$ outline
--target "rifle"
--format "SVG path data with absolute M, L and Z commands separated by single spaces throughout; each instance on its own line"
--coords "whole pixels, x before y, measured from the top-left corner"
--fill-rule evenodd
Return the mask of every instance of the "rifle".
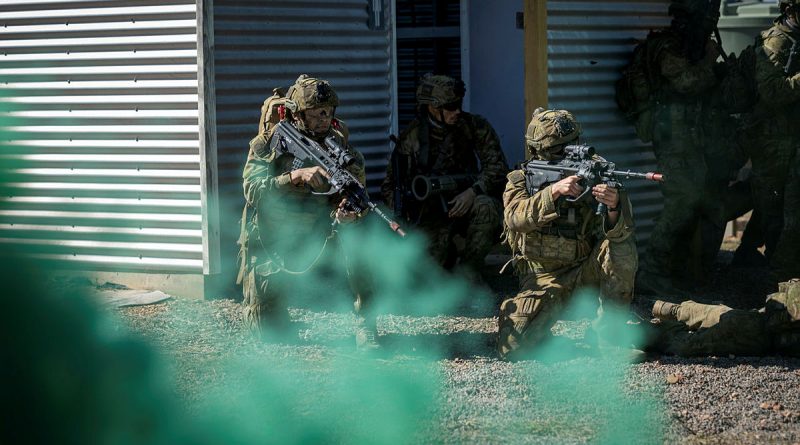
M 789 76 L 793 76 L 797 71 L 794 67 L 796 61 L 797 53 L 800 52 L 800 48 L 798 48 L 798 40 L 794 39 L 792 43 L 787 61 L 784 67 L 784 71 L 785 75 Z
M 330 190 L 326 192 L 311 192 L 317 195 L 331 195 L 335 193 L 341 193 L 347 200 L 347 209 L 361 214 L 366 211 L 370 210 L 384 220 L 394 232 L 404 237 L 405 233 L 399 225 L 382 211 L 370 200 L 366 189 L 351 172 L 345 169 L 355 162 L 355 158 L 331 136 L 327 137 L 324 142 L 324 147 L 303 134 L 287 121 L 283 120 L 276 125 L 275 133 L 278 137 L 277 143 L 271 144 L 280 154 L 290 154 L 300 161 L 308 160 L 325 170 L 329 176 Z
M 449 211 L 445 195 L 452 192 L 460 192 L 465 190 L 471 186 L 476 180 L 477 176 L 469 174 L 456 174 L 454 175 L 447 175 L 431 176 L 419 175 L 415 176 L 411 182 L 411 189 L 413 196 L 417 201 L 422 202 L 434 197 L 438 197 L 445 212 Z
M 397 151 L 398 140 L 396 136 L 392 134 L 388 137 L 395 147 L 391 154 L 390 159 L 394 179 L 393 190 L 393 208 L 395 217 L 402 219 L 407 218 L 408 210 L 406 204 L 406 200 L 411 194 L 408 188 L 408 182 L 406 179 L 409 157 L 401 154 Z
M 615 164 L 598 158 L 594 158 L 595 151 L 594 147 L 586 145 L 569 145 L 564 148 L 565 155 L 564 159 L 557 161 L 532 160 L 527 162 L 523 168 L 526 178 L 526 183 L 533 189 L 532 193 L 538 192 L 544 185 L 558 181 L 566 177 L 576 175 L 580 177 L 584 191 L 577 197 L 573 198 L 567 197 L 566 201 L 575 202 L 590 198 L 591 189 L 596 185 L 604 183 L 617 188 L 622 188 L 619 178 L 630 179 L 643 179 L 660 182 L 665 181 L 662 174 L 653 172 L 643 173 L 615 170 Z M 596 215 L 607 214 L 608 209 L 605 204 L 598 202 Z
M 477 179 L 476 175 L 464 174 L 458 174 L 454 175 L 450 175 L 430 176 L 418 175 L 414 177 L 411 183 L 411 189 L 414 197 L 419 201 L 424 201 L 434 196 L 439 196 L 451 192 L 460 192 L 470 187 Z

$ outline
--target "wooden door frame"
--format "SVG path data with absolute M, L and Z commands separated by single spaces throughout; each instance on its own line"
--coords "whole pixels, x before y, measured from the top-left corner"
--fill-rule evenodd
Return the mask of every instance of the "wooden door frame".
M 524 54 L 525 110 L 525 123 L 529 122 L 534 109 L 538 107 L 548 107 L 547 30 L 547 0 L 524 0 Z

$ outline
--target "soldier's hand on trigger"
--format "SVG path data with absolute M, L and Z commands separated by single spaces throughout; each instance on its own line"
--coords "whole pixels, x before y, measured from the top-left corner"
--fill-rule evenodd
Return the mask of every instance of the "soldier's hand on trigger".
M 358 219 L 358 214 L 354 211 L 346 209 L 347 202 L 347 198 L 343 198 L 339 204 L 337 209 L 335 213 L 335 219 L 339 224 L 348 223 L 352 222 Z
M 330 176 L 325 170 L 318 166 L 302 168 L 290 172 L 292 184 L 299 186 L 306 184 L 316 191 L 323 191 L 330 186 L 328 180 Z
M 616 209 L 619 204 L 619 194 L 617 189 L 607 184 L 598 184 L 592 188 L 592 193 L 596 200 L 601 203 L 606 205 L 610 209 Z
M 552 199 L 555 200 L 562 196 L 578 197 L 584 189 L 580 184 L 581 177 L 574 175 L 565 178 L 553 184 L 551 188 Z
M 447 203 L 452 206 L 448 213 L 449 218 L 455 218 L 464 216 L 469 211 L 473 204 L 476 196 L 475 192 L 472 188 L 468 188 Z

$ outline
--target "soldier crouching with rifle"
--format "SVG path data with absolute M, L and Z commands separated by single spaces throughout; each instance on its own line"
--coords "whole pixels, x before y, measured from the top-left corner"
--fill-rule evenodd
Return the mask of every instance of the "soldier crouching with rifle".
M 274 122 L 265 121 L 260 124 L 260 134 L 251 141 L 248 159 L 243 172 L 245 204 L 240 241 L 240 265 L 238 282 L 243 286 L 243 309 L 245 323 L 257 334 L 270 339 L 286 338 L 289 324 L 285 298 L 289 289 L 297 290 L 304 275 L 314 267 L 332 238 L 332 219 L 335 224 L 353 223 L 373 206 L 362 187 L 365 182 L 364 158 L 348 144 L 346 127 L 333 116 L 339 100 L 329 82 L 301 75 L 289 89 L 285 98 L 273 96 L 282 116 L 279 122 L 271 109 L 264 114 L 273 116 Z M 375 315 L 368 311 L 369 298 L 372 292 L 369 279 L 348 266 L 348 279 L 355 297 L 355 308 L 360 317 L 356 333 L 356 344 L 361 349 L 377 349 Z M 300 254 L 305 249 L 309 251 L 307 255 Z
M 526 145 L 534 160 L 508 174 L 508 182 L 503 196 L 505 236 L 513 252 L 512 264 L 521 284 L 519 294 L 502 302 L 499 315 L 498 354 L 505 359 L 517 359 L 545 339 L 575 289 L 589 285 L 600 289 L 601 303 L 594 329 L 606 329 L 602 315 L 603 307 L 616 306 L 625 310 L 632 300 L 634 281 L 638 260 L 633 234 L 634 230 L 631 204 L 616 178 L 633 177 L 660 180 L 660 175 L 652 173 L 642 174 L 614 171 L 614 165 L 593 154 L 593 148 L 586 146 L 567 146 L 577 143 L 581 128 L 571 113 L 563 110 L 546 110 L 539 108 L 534 113 L 526 133 Z
M 501 208 L 500 197 L 508 168 L 498 137 L 488 121 L 482 117 L 461 111 L 465 88 L 463 82 L 447 76 L 426 74 L 420 81 L 416 93 L 418 115 L 401 134 L 394 151 L 381 190 L 385 202 L 395 209 L 395 216 L 415 227 L 427 235 L 429 242 L 429 251 L 435 261 L 447 269 L 456 268 L 473 280 L 480 280 L 479 271 L 486 255 L 499 238 L 501 227 Z M 456 252 L 454 238 L 457 234 L 465 237 L 465 246 L 462 252 Z

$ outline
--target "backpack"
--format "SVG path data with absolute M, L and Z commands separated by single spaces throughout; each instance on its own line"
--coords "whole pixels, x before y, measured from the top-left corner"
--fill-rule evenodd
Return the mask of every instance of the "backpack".
M 748 45 L 737 57 L 731 56 L 727 72 L 720 82 L 719 89 L 719 93 L 721 101 L 728 113 L 746 113 L 752 111 L 758 101 L 757 86 L 755 78 L 755 72 L 756 56 L 755 49 L 759 42 L 757 38 L 756 45 Z
M 652 142 L 653 134 L 653 100 L 659 87 L 659 73 L 654 71 L 655 61 L 660 46 L 660 32 L 651 31 L 645 40 L 638 42 L 633 51 L 630 61 L 621 71 L 621 77 L 615 82 L 615 98 L 618 108 L 628 120 L 634 123 L 637 135 L 644 142 Z
M 788 355 L 800 356 L 800 280 L 795 279 L 779 284 L 779 291 L 768 296 L 765 308 L 765 326 L 767 330 L 773 337 L 773 345 L 778 352 Z
M 282 88 L 273 88 L 273 95 L 265 99 L 261 108 L 261 115 L 258 128 L 258 134 L 265 134 L 269 131 L 271 127 L 278 123 L 281 117 L 280 115 L 279 108 L 285 104 L 286 98 L 286 91 Z

